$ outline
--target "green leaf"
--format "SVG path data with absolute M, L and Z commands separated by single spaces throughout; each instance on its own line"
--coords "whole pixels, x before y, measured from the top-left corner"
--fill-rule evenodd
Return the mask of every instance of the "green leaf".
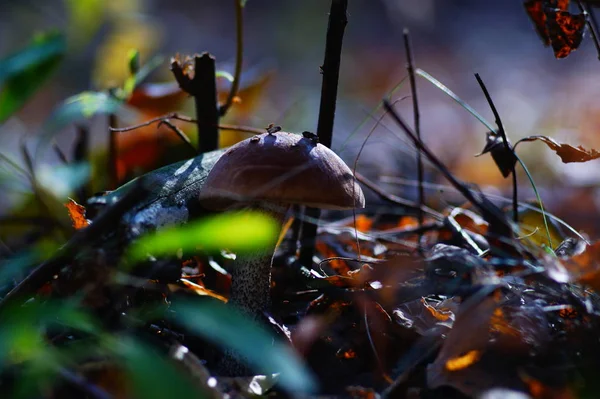
M 201 394 L 191 381 L 172 364 L 157 353 L 151 347 L 131 338 L 123 338 L 112 342 L 109 349 L 114 351 L 125 360 L 125 366 L 137 398 L 155 399 L 176 398 L 201 398 L 206 396 Z
M 140 68 L 139 65 L 139 53 L 137 50 L 133 50 L 137 57 L 130 55 L 129 64 L 130 71 L 134 71 L 135 67 L 132 67 L 132 63 L 137 63 L 137 70 L 125 81 L 122 92 L 119 97 L 124 100 L 128 99 L 131 95 L 136 87 L 140 84 L 157 68 L 164 62 L 164 57 L 159 55 L 155 56 L 146 63 Z
M 235 80 L 234 76 L 230 73 L 226 71 L 216 71 L 215 76 L 218 78 L 223 78 L 229 81 L 229 82 L 233 82 Z
M 135 49 L 130 49 L 127 56 L 128 60 L 128 64 L 129 70 L 131 75 L 135 75 L 140 69 L 140 55 L 139 50 Z
M 281 373 L 279 382 L 285 388 L 294 393 L 311 393 L 316 391 L 317 384 L 313 376 L 291 347 L 277 340 L 266 330 L 251 320 L 238 313 L 233 307 L 216 302 L 202 301 L 181 301 L 171 303 L 177 321 L 194 332 L 225 348 L 231 348 L 245 358 L 260 372 L 269 374 L 275 371 Z
M 76 164 L 60 165 L 56 166 L 44 165 L 40 167 L 37 175 L 38 183 L 42 186 L 55 197 L 61 200 L 72 194 L 79 188 L 88 182 L 91 174 L 91 166 L 87 163 L 74 163 Z
M 56 69 L 66 52 L 66 43 L 63 35 L 55 33 L 49 33 L 35 38 L 28 47 L 12 55 L 0 60 L 0 123 L 4 121 L 24 105 L 27 100 L 37 91 Z
M 39 158 L 39 152 L 44 149 L 48 148 L 51 141 L 55 134 L 62 129 L 70 124 L 87 119 L 97 115 L 103 115 L 114 114 L 126 121 L 133 121 L 137 115 L 135 111 L 123 104 L 122 100 L 116 98 L 105 92 L 100 92 L 86 91 L 68 98 L 56 107 L 52 114 L 45 123 L 43 129 L 43 133 L 39 141 L 35 158 Z
M 174 255 L 179 249 L 188 250 L 193 250 L 199 247 L 207 251 L 214 251 L 226 248 L 233 252 L 240 253 L 251 251 L 272 245 L 277 239 L 280 228 L 279 223 L 264 213 L 247 211 L 243 212 L 226 213 L 209 217 L 181 226 L 166 228 L 154 234 L 144 236 L 131 245 L 129 251 L 129 259 L 133 261 L 145 259 L 150 252 L 153 256 Z

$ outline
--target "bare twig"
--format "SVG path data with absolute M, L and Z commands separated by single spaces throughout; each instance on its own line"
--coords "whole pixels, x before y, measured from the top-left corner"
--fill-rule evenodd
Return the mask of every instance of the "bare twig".
M 509 143 L 506 134 L 505 130 L 498 112 L 484 83 L 477 72 L 475 76 L 483 92 L 495 118 L 495 121 L 498 128 L 498 132 L 501 136 L 503 140 L 504 147 L 507 154 L 512 154 L 514 157 L 514 152 Z M 513 186 L 513 219 L 515 223 L 518 223 L 518 188 L 516 172 L 514 163 L 512 164 Z
M 435 210 L 424 205 L 420 205 L 408 200 L 386 192 L 378 186 L 375 183 L 358 172 L 355 172 L 355 176 L 357 180 L 370 189 L 382 199 L 394 204 L 418 211 L 419 209 L 423 212 L 428 214 L 433 217 L 441 221 L 444 217 L 443 215 Z
M 332 0 L 331 5 L 326 40 L 324 62 L 321 69 L 323 75 L 317 133 L 320 142 L 327 147 L 331 147 L 336 105 L 343 38 L 347 19 L 348 0 Z M 312 264 L 317 228 L 316 224 L 304 222 L 302 228 L 302 238 L 299 259 L 300 263 L 308 267 Z M 319 220 L 321 210 L 308 207 L 306 211 L 306 218 Z
M 236 61 L 234 75 L 234 79 L 229 93 L 225 103 L 219 108 L 219 113 L 222 118 L 227 112 L 233 103 L 239 89 L 243 57 L 243 9 L 242 0 L 234 0 L 236 15 Z
M 184 115 L 180 115 L 176 113 L 170 113 L 159 117 L 153 118 L 145 122 L 139 124 L 121 128 L 115 128 L 110 130 L 117 132 L 125 132 L 130 131 L 156 123 L 160 123 L 162 121 L 172 119 L 190 123 L 197 123 L 196 119 L 194 119 Z M 222 130 L 226 130 L 237 131 L 243 132 L 251 134 L 261 134 L 266 131 L 263 129 L 240 125 L 218 124 L 218 128 Z
M 495 233 L 502 237 L 512 235 L 512 228 L 505 219 L 501 211 L 481 194 L 477 196 L 461 182 L 456 178 L 452 174 L 446 167 L 431 151 L 425 144 L 416 137 L 416 135 L 394 109 L 389 101 L 383 100 L 384 107 L 390 114 L 394 120 L 404 131 L 414 144 L 444 176 L 452 185 L 458 191 L 481 212 L 483 217 L 487 220 L 490 225 L 490 234 L 493 228 Z
M 158 123 L 157 128 L 160 128 L 163 124 L 166 126 L 176 134 L 193 152 L 193 153 L 197 153 L 195 148 L 185 133 L 182 131 L 176 126 L 168 119 L 163 119 Z
M 407 58 L 407 65 L 406 65 L 409 77 L 413 107 L 414 123 L 414 128 L 418 139 L 421 140 L 420 121 L 420 114 L 418 102 L 414 64 L 408 29 L 404 29 L 403 33 L 405 50 Z M 421 207 L 425 202 L 425 194 L 423 185 L 424 173 L 424 169 L 421 151 L 417 151 L 416 159 L 417 161 L 418 197 L 418 201 Z M 420 207 L 417 214 L 419 225 L 423 225 L 424 216 Z M 421 245 L 418 245 L 419 251 L 422 252 Z M 421 241 L 419 236 L 419 243 Z

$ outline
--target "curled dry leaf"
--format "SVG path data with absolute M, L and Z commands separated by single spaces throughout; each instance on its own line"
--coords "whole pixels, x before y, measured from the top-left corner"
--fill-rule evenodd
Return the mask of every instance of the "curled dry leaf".
M 90 221 L 85 218 L 85 207 L 79 204 L 75 201 L 73 199 L 69 198 L 67 202 L 64 204 L 67 209 L 74 228 L 77 230 L 86 227 L 90 224 Z
M 530 136 L 522 139 L 519 141 L 525 141 L 529 142 L 534 141 L 542 141 L 551 149 L 559 155 L 563 163 L 584 162 L 600 158 L 600 152 L 594 149 L 589 150 L 582 147 L 583 146 L 574 147 L 568 144 L 560 143 L 553 139 L 545 136 L 537 135 L 539 136 Z

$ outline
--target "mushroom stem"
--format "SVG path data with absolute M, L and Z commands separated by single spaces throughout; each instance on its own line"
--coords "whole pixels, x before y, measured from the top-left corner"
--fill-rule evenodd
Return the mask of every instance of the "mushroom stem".
M 278 240 L 274 239 L 271 244 L 260 249 L 237 257 L 235 264 L 231 271 L 232 282 L 229 303 L 234 306 L 252 320 L 258 322 L 263 312 L 269 309 L 271 303 L 270 298 L 271 272 L 272 261 Z M 226 376 L 241 376 L 250 375 L 250 370 L 247 365 L 247 360 L 234 350 L 226 349 L 217 366 L 219 375 Z M 258 208 L 253 209 L 267 214 L 282 225 L 288 206 L 283 207 L 279 206 L 277 210 L 272 209 Z
M 231 271 L 232 282 L 229 303 L 235 306 L 251 318 L 256 319 L 260 316 L 262 312 L 269 309 L 270 305 L 270 298 L 271 270 L 272 260 L 276 248 L 277 240 L 275 239 L 271 244 L 258 250 L 238 256 L 234 265 Z M 267 214 L 274 219 L 281 225 L 285 216 L 285 210 L 275 210 L 258 208 L 258 210 Z

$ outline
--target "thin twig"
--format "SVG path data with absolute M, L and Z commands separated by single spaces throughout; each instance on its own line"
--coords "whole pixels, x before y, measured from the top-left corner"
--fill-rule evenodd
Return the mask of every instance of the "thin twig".
M 176 113 L 171 113 L 158 117 L 153 118 L 147 121 L 142 123 L 121 128 L 114 128 L 110 131 L 121 132 L 127 132 L 156 123 L 160 123 L 162 121 L 172 119 L 190 123 L 197 123 L 196 119 L 194 119 L 184 115 L 180 115 Z M 217 124 L 218 128 L 222 130 L 226 130 L 237 131 L 243 132 L 251 134 L 261 134 L 266 131 L 263 129 L 240 125 L 222 124 Z
M 475 72 L 475 76 L 482 90 L 491 109 L 495 119 L 496 124 L 498 128 L 498 132 L 502 137 L 506 152 L 514 157 L 514 152 L 509 143 L 506 135 L 505 130 L 498 112 L 492 99 L 486 87 L 479 74 Z M 513 219 L 515 223 L 518 223 L 518 186 L 516 172 L 515 168 L 515 164 L 512 164 L 513 184 Z
M 236 15 L 236 61 L 234 73 L 234 79 L 229 93 L 225 103 L 220 107 L 219 112 L 220 116 L 223 118 L 233 103 L 239 89 L 242 68 L 243 60 L 243 9 L 242 0 L 234 0 Z
M 373 182 L 358 172 L 355 172 L 355 176 L 358 181 L 370 189 L 382 199 L 394 204 L 418 211 L 419 209 L 433 217 L 439 220 L 443 220 L 444 216 L 440 213 L 431 208 L 424 205 L 419 206 L 419 205 L 409 200 L 387 193 Z
M 394 120 L 404 131 L 414 144 L 444 176 L 463 196 L 477 208 L 478 208 L 490 225 L 490 231 L 493 226 L 499 236 L 507 236 L 511 234 L 512 229 L 505 219 L 501 211 L 491 203 L 480 193 L 480 198 L 477 198 L 474 193 L 455 177 L 452 174 L 447 168 L 431 151 L 427 146 L 416 137 L 416 135 L 394 109 L 389 101 L 384 100 L 384 107 L 390 114 Z
M 409 77 L 413 107 L 414 123 L 414 128 L 418 139 L 422 141 L 420 127 L 420 114 L 418 102 L 415 73 L 412 49 L 410 43 L 409 30 L 405 28 L 403 33 L 405 50 L 407 59 L 407 65 L 406 65 Z M 421 206 L 425 204 L 425 194 L 423 185 L 424 175 L 424 169 L 421 151 L 417 151 L 416 157 L 417 163 L 418 195 L 418 201 Z M 423 225 L 424 219 L 424 215 L 420 207 L 417 214 L 419 225 Z M 421 237 L 419 237 L 418 244 L 419 252 L 423 252 L 420 244 Z
M 168 119 L 163 119 L 158 123 L 157 128 L 160 128 L 163 124 L 165 125 L 170 129 L 192 150 L 195 155 L 196 151 L 196 150 L 194 146 L 191 142 L 187 135 L 176 126 Z
M 343 38 L 347 19 L 347 0 L 332 0 L 331 5 L 326 40 L 324 62 L 321 68 L 323 77 L 322 81 L 317 133 L 320 142 L 327 147 L 331 148 L 336 105 Z M 309 223 L 305 221 L 302 227 L 302 235 L 299 259 L 300 263 L 308 267 L 312 265 L 317 229 L 317 224 Z M 309 218 L 318 220 L 320 216 L 320 209 L 307 207 L 305 215 Z

